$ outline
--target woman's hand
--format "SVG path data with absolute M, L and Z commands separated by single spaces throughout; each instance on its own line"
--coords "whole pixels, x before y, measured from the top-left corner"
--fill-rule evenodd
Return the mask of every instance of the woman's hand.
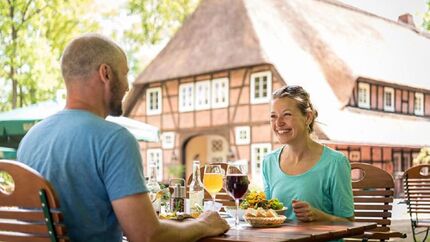
M 310 222 L 320 220 L 319 216 L 321 212 L 321 211 L 313 207 L 308 203 L 304 201 L 297 200 L 293 200 L 292 203 L 293 210 L 298 220 L 304 222 Z
M 293 210 L 295 213 L 298 220 L 303 222 L 322 221 L 339 221 L 343 222 L 354 221 L 354 217 L 343 218 L 328 214 L 318 209 L 313 207 L 308 203 L 304 201 L 298 200 L 293 199 L 292 204 Z

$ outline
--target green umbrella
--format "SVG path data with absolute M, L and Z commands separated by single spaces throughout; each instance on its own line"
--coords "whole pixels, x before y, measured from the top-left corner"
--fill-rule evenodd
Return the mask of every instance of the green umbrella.
M 61 110 L 64 106 L 64 102 L 47 101 L 16 109 L 6 112 L 0 113 L 0 137 L 11 136 L 21 136 L 25 135 L 28 130 L 35 124 L 45 118 Z
M 16 159 L 16 149 L 5 147 L 0 147 L 0 159 Z
M 17 148 L 20 141 L 29 129 L 38 122 L 51 115 L 63 109 L 65 105 L 64 99 L 59 101 L 46 101 L 6 112 L 0 113 L 0 145 L 8 147 Z M 151 125 L 124 117 L 114 117 L 108 116 L 106 120 L 117 123 L 127 128 L 139 141 L 158 142 L 159 140 L 159 129 Z

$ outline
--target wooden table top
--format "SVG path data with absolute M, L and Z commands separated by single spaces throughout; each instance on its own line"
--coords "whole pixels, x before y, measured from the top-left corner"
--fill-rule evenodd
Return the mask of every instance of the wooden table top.
M 362 234 L 366 231 L 376 228 L 376 223 L 346 222 L 311 222 L 307 223 L 293 222 L 290 221 L 283 224 L 282 226 L 273 228 L 253 228 L 246 224 L 242 224 L 244 229 L 240 230 L 231 229 L 225 234 L 220 236 L 205 238 L 199 241 L 206 242 L 233 241 L 261 241 L 265 242 L 290 241 L 321 241 L 334 240 Z

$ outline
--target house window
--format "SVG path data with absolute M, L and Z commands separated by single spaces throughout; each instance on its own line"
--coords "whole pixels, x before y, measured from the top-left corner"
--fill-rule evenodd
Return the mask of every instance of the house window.
M 387 111 L 393 112 L 394 110 L 394 89 L 392 88 L 385 87 L 384 90 L 384 110 Z
M 361 157 L 361 155 L 360 151 L 351 151 L 349 154 L 349 160 L 352 161 L 356 162 L 360 161 Z
M 212 108 L 223 108 L 228 106 L 229 98 L 229 82 L 228 78 L 219 78 L 221 79 L 216 79 L 212 80 Z
M 250 90 L 251 103 L 253 104 L 268 103 L 270 100 L 270 96 L 272 88 L 272 75 L 270 71 L 265 71 L 267 72 L 261 72 L 252 74 L 251 76 L 250 85 L 251 85 Z
M 151 164 L 155 164 L 157 172 L 157 181 L 160 181 L 160 183 L 163 179 L 163 169 L 162 154 L 162 150 L 160 149 L 148 149 L 147 152 L 147 172 L 151 171 L 150 170 L 150 166 Z M 146 175 L 149 176 L 149 175 L 150 174 Z
M 248 126 L 241 126 L 235 128 L 235 140 L 237 145 L 245 145 L 250 143 L 250 127 Z
M 415 116 L 416 115 L 420 115 L 420 116 L 424 115 L 424 97 L 423 93 L 415 93 L 414 111 Z
M 359 107 L 369 109 L 370 107 L 370 85 L 366 83 L 359 83 L 358 88 L 358 105 Z
M 164 149 L 173 149 L 175 144 L 175 133 L 173 132 L 165 132 L 161 135 L 162 147 Z
M 179 88 L 179 111 L 182 112 L 193 111 L 194 107 L 194 84 L 192 83 L 188 83 L 186 84 L 181 84 Z
M 162 110 L 162 104 L 161 87 L 156 87 L 158 88 L 151 88 L 147 89 L 146 93 L 147 113 L 149 115 L 151 115 L 160 114 Z
M 196 110 L 200 110 L 209 109 L 210 107 L 210 94 L 211 88 L 210 90 L 211 84 L 209 80 L 207 81 L 201 81 L 196 83 L 195 85 L 196 93 L 195 91 L 196 99 L 195 108 Z
M 251 147 L 251 155 L 252 175 L 252 179 L 254 180 L 261 181 L 262 162 L 264 157 L 267 153 L 271 151 L 271 144 L 269 143 L 265 143 L 261 144 L 252 144 Z

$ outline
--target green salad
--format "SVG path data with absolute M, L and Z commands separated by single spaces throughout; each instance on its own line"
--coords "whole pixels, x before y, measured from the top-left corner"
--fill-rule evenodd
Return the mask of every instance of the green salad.
M 282 202 L 281 202 L 276 198 L 268 200 L 267 200 L 265 195 L 264 192 L 260 192 L 254 191 L 249 193 L 248 193 L 244 200 L 240 203 L 240 208 L 244 209 L 253 208 L 257 209 L 258 208 L 269 209 L 278 210 L 283 209 L 284 206 Z

